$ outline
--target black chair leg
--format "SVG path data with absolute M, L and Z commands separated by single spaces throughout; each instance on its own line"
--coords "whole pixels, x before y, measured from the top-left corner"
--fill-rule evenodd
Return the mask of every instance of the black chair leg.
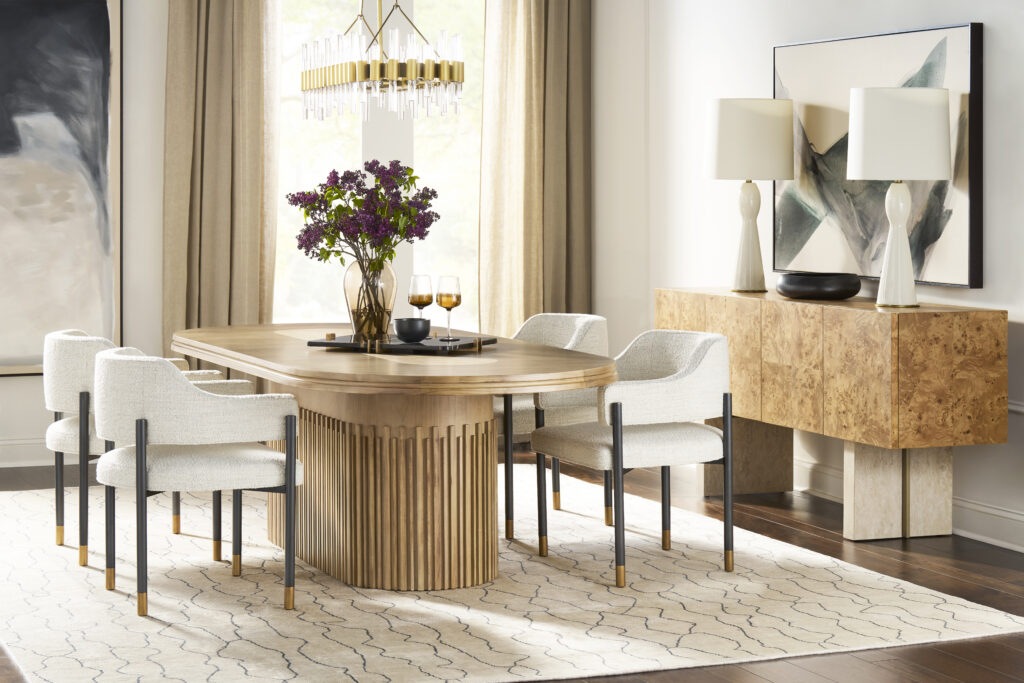
M 505 477 L 505 538 L 514 539 L 513 508 L 513 420 L 512 396 L 507 394 L 503 398 L 504 461 Z
M 605 517 L 605 522 L 607 526 L 613 526 L 613 515 L 612 500 L 613 496 L 612 489 L 612 472 L 609 470 L 604 470 L 604 495 Z
M 612 403 L 611 407 L 613 438 L 612 454 L 614 497 L 614 520 L 616 587 L 625 587 L 624 511 L 622 431 L 622 408 L 621 403 Z
M 90 396 L 89 392 L 80 392 L 79 428 L 79 566 L 87 566 L 88 560 L 88 470 L 90 435 L 89 422 Z
M 147 564 L 147 514 L 148 478 L 146 457 L 147 451 L 148 426 L 146 419 L 137 419 L 136 424 L 136 496 L 137 518 L 137 615 L 142 616 L 148 615 L 147 584 L 148 569 Z
M 113 486 L 105 486 L 105 551 L 106 555 L 105 572 L 105 590 L 114 590 L 115 586 L 115 491 Z
M 212 499 L 213 513 L 212 540 L 213 538 L 213 560 L 220 563 L 222 556 L 221 552 L 222 526 L 222 491 L 213 491 Z
M 64 544 L 64 454 L 61 452 L 55 452 L 54 457 L 55 477 L 54 481 L 55 491 L 55 512 L 56 534 L 56 543 L 59 547 Z
M 732 398 L 731 393 L 725 393 L 723 397 L 723 468 L 724 518 L 724 569 L 730 573 L 734 569 L 733 546 L 733 475 L 732 442 Z
M 662 547 L 665 551 L 671 549 L 671 503 L 670 466 L 661 466 L 661 495 L 662 517 Z
M 546 505 L 546 459 L 545 455 L 541 453 L 536 453 L 537 485 L 538 524 L 539 542 L 539 556 L 544 557 L 548 556 L 548 545 Z
M 552 484 L 552 508 L 556 510 L 561 510 L 560 495 L 560 462 L 558 458 L 552 457 L 551 460 Z
M 180 520 L 181 498 L 180 492 L 172 492 L 172 534 L 180 534 Z
M 232 576 L 241 576 L 242 514 L 242 490 L 233 490 L 232 495 Z
M 286 430 L 285 493 L 285 552 L 284 609 L 289 610 L 294 609 L 295 593 L 295 515 L 296 461 L 297 421 L 296 415 L 286 416 L 285 426 Z

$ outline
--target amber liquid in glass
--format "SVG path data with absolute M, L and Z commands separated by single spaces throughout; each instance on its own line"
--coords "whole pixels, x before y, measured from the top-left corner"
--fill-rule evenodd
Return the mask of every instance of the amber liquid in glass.
M 429 293 L 424 294 L 409 294 L 409 304 L 421 310 L 427 306 L 431 305 L 433 302 L 433 295 Z
M 439 293 L 437 301 L 438 305 L 450 311 L 452 309 L 460 305 L 462 297 L 460 293 Z

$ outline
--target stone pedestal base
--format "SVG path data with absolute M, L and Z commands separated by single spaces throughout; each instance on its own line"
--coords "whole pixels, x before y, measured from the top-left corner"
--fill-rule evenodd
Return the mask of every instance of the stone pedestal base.
M 952 448 L 887 449 L 846 441 L 844 447 L 843 536 L 851 540 L 862 540 L 950 534 L 952 530 Z

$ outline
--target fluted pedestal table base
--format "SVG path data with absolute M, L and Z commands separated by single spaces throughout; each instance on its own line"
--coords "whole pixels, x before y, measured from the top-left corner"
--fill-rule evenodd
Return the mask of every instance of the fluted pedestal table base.
M 297 490 L 297 555 L 306 562 L 347 583 L 361 587 L 392 590 L 438 590 L 478 585 L 496 578 L 498 559 L 496 440 L 492 396 L 383 395 L 349 394 L 276 386 L 271 389 L 295 394 L 300 406 L 298 457 L 304 467 L 304 480 Z M 283 494 L 268 494 L 268 535 L 272 543 L 283 544 Z

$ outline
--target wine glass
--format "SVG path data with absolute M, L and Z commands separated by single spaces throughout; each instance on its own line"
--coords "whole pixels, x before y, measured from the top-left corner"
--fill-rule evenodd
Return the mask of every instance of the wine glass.
M 439 341 L 450 342 L 458 341 L 458 338 L 452 337 L 451 326 L 451 310 L 460 305 L 462 300 L 459 279 L 457 276 L 441 276 L 438 280 L 438 284 L 436 300 L 439 305 L 447 310 L 448 316 L 448 335 Z
M 410 304 L 419 310 L 418 317 L 423 318 L 423 309 L 433 303 L 433 296 L 432 292 L 431 279 L 429 275 L 413 275 L 411 279 L 408 300 Z

